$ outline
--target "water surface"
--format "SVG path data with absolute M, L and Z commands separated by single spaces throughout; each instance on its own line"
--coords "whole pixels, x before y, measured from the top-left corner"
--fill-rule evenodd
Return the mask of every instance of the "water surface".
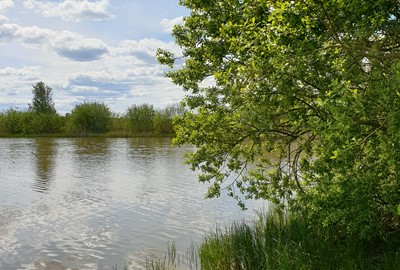
M 176 242 L 178 250 L 184 250 L 193 241 L 198 244 L 203 235 L 218 224 L 224 224 L 230 221 L 253 216 L 255 211 L 241 212 L 235 201 L 225 196 L 219 199 L 203 200 L 207 186 L 197 182 L 196 173 L 191 171 L 184 164 L 184 154 L 194 150 L 192 146 L 178 147 L 170 147 L 171 139 L 62 139 L 44 138 L 42 139 L 0 139 L 0 269 L 30 269 L 34 270 L 51 269 L 110 269 L 117 264 L 121 267 L 124 263 L 132 269 L 140 269 L 145 257 L 153 253 L 161 253 L 165 251 L 168 243 Z M 248 202 L 249 209 L 260 209 L 263 202 Z

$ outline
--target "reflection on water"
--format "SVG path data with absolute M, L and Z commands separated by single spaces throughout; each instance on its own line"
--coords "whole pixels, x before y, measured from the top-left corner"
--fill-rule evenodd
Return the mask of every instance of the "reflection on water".
M 168 242 L 175 241 L 179 250 L 184 250 L 193 241 L 200 241 L 205 232 L 216 225 L 240 218 L 252 216 L 253 212 L 242 213 L 234 201 L 226 197 L 210 200 L 203 200 L 207 187 L 197 183 L 196 174 L 183 165 L 183 154 L 194 150 L 192 146 L 180 147 L 170 147 L 170 139 L 49 139 L 0 139 L 0 269 L 14 270 L 19 269 L 33 270 L 52 269 L 110 269 L 117 264 L 121 265 L 125 262 L 132 269 L 140 269 L 146 254 L 153 252 L 164 252 Z M 260 209 L 261 203 L 249 202 L 249 208 Z
M 50 183 L 54 178 L 54 164 L 56 151 L 55 144 L 55 139 L 36 139 L 34 142 L 34 146 L 33 148 L 35 152 L 34 155 L 35 159 L 36 173 L 35 181 L 33 185 L 33 190 L 39 192 L 46 192 L 49 188 Z
M 83 158 L 97 156 L 105 156 L 108 154 L 110 143 L 111 140 L 106 138 L 80 138 L 76 139 L 72 139 L 73 142 L 75 146 L 77 157 Z

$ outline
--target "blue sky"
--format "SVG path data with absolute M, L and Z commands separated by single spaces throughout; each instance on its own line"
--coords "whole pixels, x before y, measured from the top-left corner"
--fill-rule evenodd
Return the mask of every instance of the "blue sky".
M 13 107 L 22 110 L 26 109 L 32 98 L 32 85 L 41 80 L 53 89 L 53 98 L 58 112 L 63 113 L 71 111 L 75 105 L 87 101 L 103 102 L 115 112 L 122 113 L 133 104 L 151 103 L 160 108 L 179 102 L 185 93 L 163 76 L 164 68 L 157 63 L 154 55 L 157 48 L 169 49 L 179 55 L 180 50 L 174 43 L 170 33 L 173 24 L 182 23 L 182 16 L 189 14 L 186 9 L 178 5 L 179 0 L 0 0 L 0 111 Z

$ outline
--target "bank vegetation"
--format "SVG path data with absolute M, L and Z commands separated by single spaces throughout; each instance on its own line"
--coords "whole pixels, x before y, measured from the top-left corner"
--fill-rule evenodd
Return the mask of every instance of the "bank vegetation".
M 122 114 L 113 113 L 106 104 L 95 102 L 87 102 L 76 105 L 71 112 L 65 115 L 61 115 L 57 113 L 51 100 L 51 95 L 46 97 L 41 96 L 42 101 L 47 100 L 51 102 L 37 102 L 38 93 L 35 94 L 35 88 L 39 84 L 43 86 L 44 91 L 49 91 L 46 85 L 41 82 L 34 86 L 34 99 L 28 110 L 22 111 L 11 108 L 0 113 L 0 137 L 24 137 L 47 136 L 72 137 L 82 136 L 133 137 L 141 136 L 146 137 L 170 137 L 174 135 L 173 120 L 174 116 L 181 115 L 185 112 L 179 105 L 171 105 L 165 108 L 159 110 L 150 104 L 132 105 Z
M 9 109 L 0 113 L 0 137 L 32 137 L 41 136 L 74 137 L 100 136 L 111 137 L 170 137 L 174 136 L 173 121 L 173 117 L 182 110 L 177 106 L 170 106 L 163 109 L 155 109 L 153 105 L 145 104 L 132 106 L 127 113 L 122 115 L 111 112 L 109 108 L 105 105 L 100 103 L 83 103 L 77 105 L 71 113 L 65 115 L 61 115 L 56 113 L 48 114 L 29 111 L 20 111 L 13 109 Z

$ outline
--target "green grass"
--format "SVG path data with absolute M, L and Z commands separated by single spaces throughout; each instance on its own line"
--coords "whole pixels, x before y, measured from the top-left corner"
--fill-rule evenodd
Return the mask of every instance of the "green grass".
M 205 235 L 204 242 L 197 248 L 192 247 L 187 255 L 193 259 L 198 256 L 200 263 L 182 266 L 177 258 L 175 249 L 169 250 L 163 259 L 152 257 L 146 263 L 146 269 L 156 270 L 166 269 L 170 270 L 175 269 L 232 270 L 249 269 L 253 270 L 262 269 L 351 269 L 376 269 L 391 270 L 400 269 L 400 234 L 394 234 L 388 239 L 361 240 L 356 238 L 348 238 L 331 228 L 325 228 L 310 225 L 306 220 L 289 215 L 278 214 L 275 210 L 267 214 L 260 214 L 258 220 L 252 223 L 238 222 L 224 228 L 217 229 Z
M 192 244 L 187 250 L 185 254 L 181 255 L 177 254 L 176 247 L 173 242 L 168 248 L 166 254 L 161 258 L 155 255 L 151 256 L 146 259 L 145 266 L 145 270 L 183 270 L 188 269 L 195 270 L 200 269 L 198 258 L 198 251 L 196 247 Z
M 306 220 L 288 215 L 279 214 L 272 212 L 268 214 L 260 215 L 258 221 L 253 224 L 236 223 L 222 230 L 217 230 L 207 235 L 204 242 L 199 249 L 199 253 L 202 269 L 309 269 L 400 269 L 400 234 L 388 240 L 378 239 L 367 241 L 354 238 L 347 238 L 331 228 L 324 228 L 310 225 Z

